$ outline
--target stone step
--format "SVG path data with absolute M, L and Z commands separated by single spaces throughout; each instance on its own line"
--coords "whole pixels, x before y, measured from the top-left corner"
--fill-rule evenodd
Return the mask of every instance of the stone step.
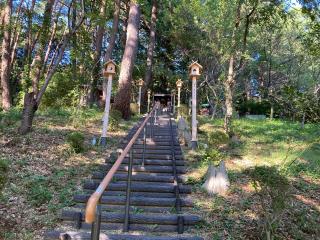
M 149 159 L 145 158 L 144 163 L 145 165 L 149 165 L 166 166 L 172 166 L 173 163 L 172 160 L 165 160 L 153 159 Z M 141 165 L 142 163 L 142 159 L 138 159 L 134 158 L 133 161 L 133 165 Z M 175 162 L 176 166 L 184 166 L 184 163 L 186 163 L 182 160 L 176 160 Z M 128 165 L 129 161 L 129 159 L 127 158 L 125 158 L 122 163 L 123 164 Z M 106 163 L 112 164 L 117 160 L 110 160 Z
M 156 225 L 177 225 L 178 219 L 178 215 L 176 214 L 162 215 L 164 214 L 154 214 L 150 215 L 146 214 L 134 214 L 130 213 L 129 221 L 131 226 L 133 224 Z M 101 223 L 124 223 L 125 215 L 124 213 L 115 213 L 109 212 L 111 213 L 101 213 Z M 78 216 L 80 212 L 75 211 L 71 210 L 63 210 L 61 216 L 61 220 L 72 221 L 76 221 Z M 184 221 L 184 225 L 187 226 L 194 225 L 200 222 L 200 217 L 196 215 L 189 215 L 184 214 L 179 216 L 183 216 Z M 84 221 L 84 216 L 85 216 L 84 212 L 81 212 L 82 216 L 82 221 Z
M 134 192 L 152 192 L 173 193 L 174 191 L 174 185 L 169 183 L 161 183 L 161 185 L 153 183 L 145 182 L 132 182 L 131 185 L 131 191 Z M 128 184 L 124 183 L 110 183 L 107 188 L 106 191 L 125 191 Z M 91 180 L 87 180 L 84 185 L 84 189 L 88 189 L 95 190 L 99 185 L 100 181 Z M 191 193 L 191 186 L 189 185 L 183 185 L 179 184 L 179 191 L 182 193 Z
M 151 150 L 155 149 L 160 150 L 170 150 L 171 152 L 171 145 L 167 145 L 167 146 L 164 145 L 160 146 L 162 145 L 148 144 L 150 145 L 146 145 L 146 150 Z M 143 144 L 134 144 L 132 148 L 133 149 L 143 149 Z M 175 150 L 177 151 L 181 151 L 181 147 L 179 146 L 175 146 Z
M 165 214 L 176 213 L 175 207 L 167 207 L 149 206 L 130 206 L 129 208 L 131 213 L 142 213 L 149 214 L 158 213 Z M 122 212 L 122 214 L 125 210 L 125 205 L 101 205 L 101 206 L 102 211 L 109 212 Z M 78 210 L 85 209 L 86 205 L 85 203 L 78 203 L 76 204 L 71 207 L 76 208 L 80 209 Z M 183 212 L 190 211 L 191 207 L 181 207 L 181 211 Z
M 172 154 L 159 154 L 161 153 L 155 154 L 149 153 L 145 153 L 144 155 L 145 159 L 150 159 L 171 160 L 172 158 Z M 142 153 L 133 153 L 133 158 L 136 159 L 142 159 L 143 155 Z M 179 154 L 175 155 L 175 159 L 178 160 L 183 160 L 183 155 L 180 154 L 178 155 Z M 129 157 L 129 154 L 127 154 L 126 157 Z
M 167 224 L 166 225 L 162 224 L 136 224 L 130 223 L 129 226 L 129 231 L 139 231 L 148 233 L 152 233 L 160 235 L 161 233 L 166 232 L 177 233 L 178 229 L 178 227 L 175 223 L 175 225 L 171 225 Z M 101 226 L 101 232 L 107 231 L 107 232 L 112 230 L 121 231 L 123 230 L 123 223 L 103 223 L 102 221 Z M 90 231 L 92 226 L 93 225 L 82 222 L 81 229 L 79 230 L 83 230 Z M 64 224 L 68 226 L 73 227 L 75 226 L 75 222 L 70 220 L 71 221 L 68 221 L 64 220 Z M 184 231 L 187 231 L 192 228 L 192 225 L 185 225 L 184 227 Z
M 173 172 L 172 167 L 173 166 L 147 166 L 141 167 L 143 166 L 138 166 L 134 165 L 132 169 L 133 173 L 139 172 L 143 172 L 148 173 L 146 172 L 153 173 L 167 173 L 172 175 Z M 176 167 L 178 175 L 179 174 L 185 174 L 187 170 L 186 171 L 186 167 L 182 166 L 178 166 Z M 108 171 L 114 165 L 112 164 L 102 164 L 100 168 L 103 171 Z M 128 170 L 128 166 L 126 165 L 120 165 L 117 172 L 127 172 Z
M 130 197 L 130 205 L 133 206 L 146 206 L 165 207 L 174 207 L 176 202 L 176 198 L 162 198 L 140 197 L 136 197 L 132 196 L 134 197 Z M 126 197 L 124 196 L 102 196 L 99 203 L 105 205 L 124 205 L 126 202 Z M 74 196 L 74 201 L 80 203 L 86 203 L 90 196 L 91 195 L 87 195 L 79 194 Z M 194 204 L 193 203 L 190 198 L 181 198 L 181 206 L 184 207 L 190 207 Z
M 148 141 L 147 146 L 155 145 L 160 146 L 167 146 L 171 147 L 171 143 L 170 141 L 160 140 L 162 141 L 158 140 L 153 140 L 153 139 L 150 141 Z M 135 145 L 139 144 L 143 144 L 143 139 L 137 139 L 134 144 Z M 174 146 L 180 146 L 180 144 L 177 139 L 175 142 L 174 140 Z
M 170 149 L 150 149 L 146 147 L 145 152 L 147 154 L 169 154 L 171 155 L 172 153 L 171 146 Z M 139 153 L 139 154 L 143 153 L 143 147 L 138 149 L 133 148 L 133 153 L 136 154 L 134 153 Z M 177 155 L 182 155 L 182 153 L 181 149 L 177 149 L 173 152 Z
M 132 175 L 132 181 L 136 181 L 155 182 L 168 182 L 172 183 L 174 179 L 175 178 L 171 175 L 165 175 L 154 173 L 138 173 L 140 174 Z M 126 181 L 128 176 L 128 174 L 126 173 L 116 173 L 114 176 L 114 181 Z M 103 179 L 107 173 L 106 172 L 102 172 L 96 171 L 98 172 L 94 172 L 92 176 L 93 179 Z M 181 175 L 177 177 L 180 183 L 186 182 L 187 178 L 186 176 Z
M 135 192 L 131 192 L 131 196 L 136 196 L 149 197 L 153 197 L 166 198 L 166 197 L 170 198 L 175 197 L 175 193 L 161 192 L 141 192 L 137 191 Z M 124 190 L 120 191 L 105 191 L 102 196 L 126 196 L 126 191 Z M 84 189 L 84 192 L 90 194 L 92 194 L 93 193 L 95 189 Z M 183 193 L 179 195 L 182 196 L 187 195 Z
M 195 236 L 158 236 L 139 235 L 121 234 L 107 234 L 101 233 L 99 237 L 100 240 L 203 240 L 203 238 Z M 46 233 L 45 238 L 45 239 L 52 240 L 90 240 L 91 236 L 89 232 L 80 232 L 70 231 L 66 232 L 62 231 L 53 231 Z

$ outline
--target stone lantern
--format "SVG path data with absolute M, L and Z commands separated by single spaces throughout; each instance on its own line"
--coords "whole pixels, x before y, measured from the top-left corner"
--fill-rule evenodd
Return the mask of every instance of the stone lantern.
M 139 116 L 141 113 L 141 90 L 144 83 L 145 82 L 141 79 L 139 79 L 137 83 L 137 84 L 139 88 L 138 104 L 139 110 Z
M 102 146 L 106 146 L 106 142 L 108 126 L 109 117 L 110 105 L 111 96 L 112 86 L 112 79 L 113 77 L 116 73 L 116 65 L 114 61 L 110 60 L 104 64 L 103 75 L 104 77 L 108 79 L 107 86 L 105 108 L 103 120 L 103 125 L 101 139 L 100 143 Z
M 147 92 L 148 100 L 148 113 L 150 110 L 150 104 L 151 98 L 150 100 L 151 96 L 151 92 L 150 88 Z
M 176 92 L 174 89 L 171 91 L 172 97 L 172 113 L 175 114 L 175 98 Z
M 190 64 L 189 67 L 189 72 L 190 70 L 189 75 L 192 77 L 199 77 L 201 75 L 201 71 L 203 67 L 198 63 L 196 62 L 194 62 Z
M 108 61 L 104 64 L 103 75 L 104 77 L 108 78 L 109 75 L 115 75 L 116 71 L 116 65 L 114 61 L 110 60 Z
M 191 77 L 192 81 L 192 141 L 191 139 L 192 144 L 192 148 L 194 151 L 197 147 L 197 114 L 196 110 L 197 100 L 197 82 L 196 84 L 197 78 L 199 78 L 201 74 L 202 67 L 199 63 L 195 62 L 192 62 L 189 67 L 189 76 Z
M 178 102 L 177 107 L 180 108 L 180 97 L 181 89 L 183 82 L 181 79 L 178 79 L 176 83 L 176 84 L 178 91 Z

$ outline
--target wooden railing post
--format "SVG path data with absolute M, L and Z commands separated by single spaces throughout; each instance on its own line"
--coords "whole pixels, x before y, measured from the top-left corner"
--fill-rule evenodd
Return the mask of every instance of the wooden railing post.
M 126 199 L 125 214 L 124 221 L 123 232 L 128 232 L 129 230 L 129 220 L 130 216 L 129 215 L 130 207 L 130 203 L 131 185 L 132 170 L 133 158 L 133 152 L 131 148 L 129 155 L 128 173 L 127 184 L 126 195 Z
M 101 218 L 101 206 L 99 205 L 97 205 L 96 209 L 96 213 L 95 220 L 92 224 L 91 235 L 91 240 L 99 240 L 100 234 Z
M 144 128 L 143 146 L 142 161 L 142 165 L 143 167 L 145 162 L 145 158 L 146 144 L 146 125 Z

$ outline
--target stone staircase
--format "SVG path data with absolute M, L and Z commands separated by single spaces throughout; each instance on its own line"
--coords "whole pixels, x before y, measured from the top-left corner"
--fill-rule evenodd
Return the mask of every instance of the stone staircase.
M 186 170 L 182 153 L 177 137 L 177 128 L 175 123 L 171 120 L 168 114 L 158 116 L 157 123 L 151 131 L 151 125 L 147 126 L 146 131 L 149 139 L 149 133 L 153 133 L 151 139 L 146 141 L 144 157 L 143 132 L 132 147 L 133 161 L 131 184 L 129 226 L 129 233 L 122 233 L 125 216 L 125 211 L 129 156 L 126 157 L 100 200 L 101 212 L 101 230 L 100 239 L 113 240 L 201 240 L 202 238 L 189 233 L 191 228 L 202 220 L 196 215 L 186 213 L 194 206 L 189 196 L 192 187 L 186 184 L 184 174 Z M 75 195 L 74 200 L 75 204 L 72 208 L 64 209 L 61 214 L 62 225 L 60 229 L 45 233 L 45 239 L 90 239 L 91 224 L 84 223 L 84 210 L 88 199 L 95 190 L 115 161 L 110 159 L 101 165 L 99 171 L 94 172 L 91 179 L 86 181 L 83 186 L 85 194 Z M 132 136 L 140 125 L 136 125 L 130 132 L 126 138 L 127 142 Z

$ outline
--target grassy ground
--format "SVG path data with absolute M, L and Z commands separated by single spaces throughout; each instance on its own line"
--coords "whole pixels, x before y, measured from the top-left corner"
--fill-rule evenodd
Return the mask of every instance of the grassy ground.
M 300 129 L 300 124 L 278 120 L 271 121 L 267 120 L 257 120 L 240 119 L 233 121 L 237 138 L 225 144 L 220 144 L 218 148 L 218 159 L 222 156 L 226 163 L 231 184 L 229 190 L 221 196 L 208 196 L 201 188 L 209 162 L 205 160 L 206 152 L 213 147 L 208 144 L 208 135 L 212 132 L 222 131 L 223 120 L 211 120 L 205 117 L 200 119 L 199 139 L 200 147 L 197 152 L 191 151 L 187 152 L 191 170 L 189 174 L 190 183 L 194 185 L 194 197 L 197 206 L 195 211 L 202 214 L 205 222 L 199 225 L 197 232 L 205 235 L 207 239 L 264 239 L 262 228 L 262 219 L 263 215 L 258 197 L 246 172 L 248 168 L 261 165 L 276 166 L 282 175 L 288 178 L 291 186 L 290 191 L 292 198 L 286 201 L 286 209 L 275 231 L 275 239 L 320 239 L 320 129 L 320 125 L 312 124 L 307 124 L 304 129 Z
M 40 111 L 35 118 L 33 132 L 21 137 L 17 132 L 20 118 L 20 110 L 14 109 L 8 113 L 0 113 L 0 161 L 8 163 L 9 167 L 7 175 L 7 181 L 0 197 L 0 239 L 14 239 L 25 240 L 41 239 L 40 235 L 46 230 L 54 228 L 61 208 L 72 204 L 72 196 L 81 190 L 82 181 L 88 177 L 92 171 L 98 164 L 103 163 L 105 158 L 116 148 L 118 142 L 137 119 L 127 122 L 121 122 L 116 131 L 112 131 L 109 136 L 107 149 L 90 145 L 93 137 L 99 137 L 101 130 L 101 122 L 102 112 L 94 109 L 86 110 L 75 110 L 69 109 Z M 75 153 L 66 141 L 68 134 L 73 132 L 82 132 L 85 137 L 85 151 L 81 153 Z

